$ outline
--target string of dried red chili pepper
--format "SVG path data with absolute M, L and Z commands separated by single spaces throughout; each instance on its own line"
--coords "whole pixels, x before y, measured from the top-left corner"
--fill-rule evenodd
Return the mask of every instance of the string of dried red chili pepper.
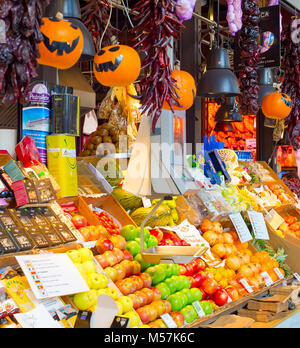
M 140 52 L 146 55 L 142 62 L 143 79 L 140 81 L 141 95 L 140 99 L 142 107 L 142 112 L 152 116 L 153 121 L 152 126 L 154 133 L 156 124 L 161 114 L 164 101 L 168 103 L 174 112 L 172 104 L 176 104 L 177 93 L 175 89 L 175 81 L 171 76 L 172 70 L 170 58 L 168 55 L 168 49 L 173 39 L 179 40 L 181 30 L 185 27 L 177 17 L 175 9 L 176 2 L 172 0 L 139 0 L 133 9 L 139 13 L 133 19 L 136 26 L 131 30 L 134 36 L 135 48 Z
M 0 5 L 0 19 L 5 22 L 5 42 L 0 43 L 0 102 L 4 104 L 14 103 L 18 100 L 22 103 L 26 100 L 29 94 L 29 86 L 32 78 L 37 77 L 36 69 L 37 63 L 36 59 L 40 56 L 38 47 L 38 43 L 44 40 L 40 30 L 40 25 L 42 24 L 43 6 L 49 5 L 49 0 L 22 0 L 18 1 L 6 0 L 1 0 Z

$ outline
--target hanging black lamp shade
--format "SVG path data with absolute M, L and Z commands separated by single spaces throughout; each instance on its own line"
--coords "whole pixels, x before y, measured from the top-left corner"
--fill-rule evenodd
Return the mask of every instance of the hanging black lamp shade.
M 273 85 L 273 79 L 272 70 L 269 68 L 261 68 L 263 69 L 259 69 L 258 73 L 259 77 L 259 86 L 258 105 L 261 106 L 264 98 L 267 95 L 275 92 Z
M 65 18 L 81 29 L 84 37 L 84 46 L 82 54 L 80 61 L 84 61 L 93 60 L 96 53 L 94 44 L 91 35 L 88 30 L 82 22 L 81 17 L 80 5 L 79 0 L 51 0 L 50 5 L 46 8 L 45 13 L 45 17 L 56 17 L 57 12 L 61 12 Z
M 214 130 L 216 132 L 234 132 L 234 130 L 232 124 L 227 122 L 218 122 L 216 125 L 216 126 Z
M 216 122 L 242 122 L 242 117 L 239 111 L 236 101 L 235 97 L 229 97 L 231 98 L 226 98 L 226 100 L 225 104 L 222 104 L 216 114 L 215 119 Z
M 239 82 L 235 74 L 231 71 L 229 59 L 228 54 L 226 49 L 222 48 L 216 48 L 212 50 L 212 51 L 208 59 L 207 64 L 207 70 L 201 79 L 199 83 L 198 90 L 198 95 L 203 97 L 210 98 L 223 97 L 221 96 L 230 97 L 240 96 Z

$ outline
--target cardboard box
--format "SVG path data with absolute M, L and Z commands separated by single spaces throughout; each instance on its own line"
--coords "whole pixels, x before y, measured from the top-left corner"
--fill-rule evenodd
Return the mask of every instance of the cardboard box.
M 48 168 L 50 172 L 54 177 L 58 183 L 61 189 L 57 194 L 58 198 L 78 196 L 77 162 L 76 155 L 76 145 L 75 136 L 59 135 L 52 135 L 47 137 L 46 141 L 47 143 L 47 158 Z

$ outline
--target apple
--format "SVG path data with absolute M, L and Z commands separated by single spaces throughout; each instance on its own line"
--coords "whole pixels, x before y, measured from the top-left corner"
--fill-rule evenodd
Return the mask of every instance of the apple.
M 185 289 L 189 289 L 191 288 L 191 284 L 189 278 L 187 276 L 181 275 L 182 276 L 178 276 L 181 282 L 182 282 L 182 286 L 183 288 L 179 290 Z
M 138 326 L 140 323 L 140 318 L 138 314 L 134 311 L 130 311 L 130 312 L 125 313 L 123 316 L 130 319 L 129 326 L 129 328 L 132 328 Z
M 186 323 L 190 324 L 191 323 L 195 320 L 196 320 L 198 316 L 196 311 L 192 305 L 188 305 L 179 312 L 183 315 L 183 316 Z
M 167 284 L 163 282 L 159 284 L 156 286 L 157 290 L 158 288 L 161 294 L 161 298 L 162 300 L 166 300 L 171 294 L 171 292 Z
M 146 288 L 150 288 L 152 284 L 152 280 L 151 276 L 147 273 L 142 273 L 138 276 L 142 279 L 143 283 L 143 287 Z
M 207 301 L 201 301 L 200 304 L 203 310 L 206 315 L 209 315 L 213 313 L 213 306 L 211 302 Z
M 96 225 L 98 226 L 93 226 L 93 229 L 97 231 L 99 235 L 99 238 L 105 238 L 109 237 L 109 234 L 106 229 L 103 225 Z
M 143 272 L 152 265 L 149 264 L 151 263 L 147 263 L 143 258 L 141 254 L 140 253 L 138 254 L 134 257 L 134 261 L 137 261 L 141 266 L 141 271 Z
M 166 310 L 164 302 L 161 300 L 159 301 L 155 301 L 151 303 L 151 307 L 152 305 L 156 310 L 157 314 L 157 318 L 166 313 Z
M 126 260 L 133 261 L 133 257 L 131 253 L 127 250 L 123 250 L 123 259 Z
M 151 289 L 145 288 L 144 288 L 140 291 L 143 292 L 147 297 L 147 303 L 145 304 L 151 304 L 153 301 L 154 297 L 154 293 Z
M 165 308 L 165 313 L 170 313 L 172 310 L 172 306 L 170 302 L 166 300 L 163 300 L 163 301 Z
M 160 290 L 156 287 L 151 287 L 150 289 L 153 291 L 154 295 L 153 301 L 160 300 L 161 298 L 161 294 Z
M 219 290 L 214 294 L 213 299 L 217 306 L 222 306 L 226 305 L 228 301 L 228 297 L 229 297 L 227 292 L 223 289 Z
M 185 280 L 181 277 L 186 277 L 184 276 L 173 276 L 170 278 L 169 279 L 173 280 L 176 288 L 176 291 L 179 291 L 183 289 L 184 288 L 184 284 Z
M 129 294 L 128 297 L 132 300 L 133 304 L 133 308 L 136 310 L 142 306 L 142 303 L 140 302 L 140 298 L 134 294 Z
M 116 281 L 116 285 L 124 296 L 126 296 L 134 292 L 135 290 L 134 284 L 133 283 L 129 278 L 125 278 L 124 280 L 117 282 Z
M 158 317 L 158 312 L 156 307 L 151 304 L 152 305 L 145 306 L 148 307 L 149 307 L 150 319 L 150 321 L 153 321 L 157 319 Z
M 179 295 L 182 302 L 182 307 L 180 308 L 183 308 L 187 306 L 189 301 L 189 300 L 188 296 L 180 291 L 181 292 L 176 293 Z
M 170 294 L 174 294 L 177 290 L 177 285 L 175 280 L 171 278 L 166 279 L 164 283 L 166 284 L 169 289 L 170 293 Z
M 125 250 L 126 248 L 126 239 L 123 237 L 119 235 L 112 235 L 114 236 L 110 237 L 110 241 L 113 243 L 114 247 L 119 249 L 121 250 Z
M 150 311 L 149 306 L 143 306 L 145 307 L 138 308 L 136 311 L 136 312 L 139 316 L 140 320 L 144 323 L 142 324 L 148 324 L 150 321 Z
M 120 264 L 118 264 L 112 267 L 117 271 L 118 277 L 117 275 L 117 280 L 121 280 L 125 278 L 126 276 L 126 269 L 124 265 L 123 266 Z
M 135 226 L 131 225 L 127 225 L 122 228 L 120 233 L 122 237 L 124 237 L 126 241 L 131 241 L 138 237 L 137 234 L 137 230 Z
M 192 293 L 191 290 L 192 289 L 184 289 L 179 292 L 183 294 L 187 297 L 188 300 L 187 305 L 189 305 L 193 303 L 194 301 L 193 291 Z
M 173 270 L 172 265 L 168 264 L 162 264 L 163 267 L 165 271 L 166 278 L 170 278 L 173 274 Z
M 183 314 L 179 312 L 171 312 L 170 315 L 176 324 L 179 329 L 181 327 L 184 326 L 184 322 L 185 320 Z
M 113 251 L 112 251 L 115 256 L 117 260 L 117 263 L 119 263 L 124 260 L 124 256 L 123 251 L 117 248 L 114 248 Z
M 150 232 L 150 234 L 156 238 L 159 244 L 162 241 L 163 237 L 163 232 L 159 229 L 152 229 Z
M 182 308 L 183 303 L 181 299 L 181 295 L 179 294 L 173 294 L 168 297 L 168 302 L 170 302 L 172 307 L 172 311 L 180 311 Z
M 146 244 L 147 242 L 147 248 L 155 247 L 159 245 L 157 244 L 159 244 L 157 239 L 156 238 L 156 237 L 151 235 L 147 241 Z
M 162 319 L 158 319 L 154 321 L 155 322 L 150 323 L 152 328 L 164 329 L 168 327 L 167 326 Z
M 147 305 L 148 303 L 148 296 L 144 291 L 143 293 L 140 289 L 138 292 L 137 290 L 134 294 L 138 297 L 139 301 L 140 302 L 142 307 Z
M 90 288 L 95 290 L 104 289 L 106 288 L 108 284 L 108 280 L 106 276 L 101 274 L 93 273 L 87 275 L 87 283 Z
M 197 267 L 197 272 L 200 272 L 205 270 L 206 266 L 205 262 L 200 258 L 196 258 L 195 261 L 196 262 L 198 266 Z
M 207 277 L 206 273 L 202 271 L 203 272 L 200 272 L 196 273 L 192 276 L 195 281 L 196 285 L 196 287 L 201 287 L 204 282 L 207 278 Z
M 97 271 L 95 263 L 92 261 L 86 261 L 82 263 L 83 268 L 86 275 L 93 273 L 97 273 Z
M 179 271 L 179 275 L 188 275 L 186 274 L 187 272 L 185 265 L 179 265 L 180 269 Z
M 118 298 L 118 303 L 119 301 L 122 305 L 123 311 L 123 313 L 125 313 L 129 312 L 133 310 L 133 303 L 130 297 L 124 296 L 122 296 Z
M 118 290 L 112 287 L 109 287 L 104 290 L 106 290 L 106 294 L 112 298 L 112 299 L 117 300 L 119 296 L 119 294 Z
M 67 251 L 67 253 L 66 253 L 72 261 L 74 263 L 81 263 L 81 255 L 78 250 L 69 250 L 71 251 Z
M 99 231 L 98 230 L 91 226 L 90 228 L 89 241 L 97 241 L 101 236 Z
M 135 275 L 140 274 L 141 270 L 141 265 L 136 261 L 132 261 L 133 270 L 133 274 Z
M 106 268 L 110 265 L 109 264 L 105 256 L 103 255 L 96 255 L 95 258 L 96 260 L 104 270 Z
M 114 251 L 105 251 L 103 255 L 106 259 L 110 267 L 111 267 L 117 264 L 118 263 L 117 260 L 118 262 L 117 256 L 112 252 Z
M 190 292 L 192 297 L 192 302 L 199 301 L 201 301 L 203 298 L 203 294 L 201 290 L 197 288 L 192 288 L 191 290 L 190 288 Z
M 90 229 L 86 227 L 82 227 L 84 228 L 80 228 L 79 231 L 83 238 L 85 242 L 91 241 L 90 240 Z
M 75 266 L 78 270 L 83 278 L 87 281 L 87 273 L 86 275 L 85 270 L 82 264 L 80 263 L 76 263 L 74 264 Z
M 205 293 L 211 296 L 212 295 L 218 290 L 218 286 L 219 286 L 217 282 L 213 279 L 207 279 L 203 282 L 202 286 L 202 290 L 203 289 Z
M 104 238 L 100 238 L 97 242 L 95 246 L 96 249 L 99 254 L 103 254 L 106 250 L 107 251 L 111 250 L 110 251 L 114 249 L 114 245 L 111 240 Z
M 197 287 L 195 279 L 191 276 L 188 276 L 191 286 L 191 288 L 193 288 Z
M 172 272 L 173 276 L 175 276 L 179 275 L 180 268 L 178 264 L 173 264 L 172 267 Z
M 84 227 L 86 227 L 88 224 L 88 222 L 86 218 L 80 215 L 76 215 L 72 217 L 71 221 L 77 230 L 78 229 Z
M 89 309 L 90 307 L 94 306 L 97 302 L 98 296 L 96 291 L 94 290 L 90 290 L 92 291 L 76 294 L 74 295 L 73 302 L 76 307 L 80 310 L 84 311 Z
M 131 241 L 127 242 L 127 244 L 126 248 L 132 255 L 134 257 L 138 254 L 140 253 L 140 247 L 139 243 L 134 240 L 135 241 Z
M 119 275 L 117 271 L 117 270 L 112 267 L 108 267 L 104 269 L 104 271 L 113 282 L 116 282 L 118 279 Z
M 133 275 L 134 267 L 132 263 L 133 262 L 128 260 L 125 260 L 121 261 L 119 265 L 120 265 L 125 268 L 126 277 L 129 277 Z
M 166 277 L 165 276 L 165 271 L 163 266 L 161 265 L 155 265 L 157 266 L 149 267 L 146 271 L 149 275 L 150 273 L 150 275 L 152 279 L 152 284 L 154 285 L 158 284 L 163 281 Z
M 93 257 L 93 253 L 90 249 L 86 248 L 82 248 L 77 251 L 80 253 L 81 258 L 81 262 L 84 263 L 86 261 L 92 261 L 94 256 Z
M 131 281 L 133 281 L 135 285 L 136 290 L 140 290 L 144 287 L 144 283 L 142 279 L 138 276 L 135 275 L 130 277 Z

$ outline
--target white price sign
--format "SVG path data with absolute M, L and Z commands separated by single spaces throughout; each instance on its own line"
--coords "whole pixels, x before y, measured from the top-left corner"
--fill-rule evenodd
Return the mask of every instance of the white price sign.
M 175 322 L 171 316 L 169 316 L 171 315 L 167 313 L 162 315 L 161 314 L 161 318 L 168 328 L 177 328 L 177 326 Z
M 255 211 L 248 211 L 248 215 L 254 232 L 255 238 L 259 240 L 269 240 L 269 235 L 264 218 L 263 214 Z
M 278 268 L 274 268 L 274 271 L 279 278 L 281 280 L 285 278 L 283 274 L 282 274 Z
M 240 282 L 242 286 L 243 286 L 248 293 L 252 293 L 254 292 L 252 288 L 249 284 L 246 279 L 241 279 Z
M 247 226 L 240 213 L 233 213 L 235 214 L 230 214 L 229 216 L 235 228 L 241 242 L 242 243 L 248 242 L 249 241 L 253 239 L 249 230 Z
M 204 312 L 200 303 L 198 302 L 200 301 L 196 301 L 192 303 L 193 306 L 197 313 L 200 318 L 204 317 L 205 316 L 205 312 Z
M 264 277 L 264 278 L 266 286 L 267 287 L 269 287 L 273 285 L 274 283 L 270 276 L 267 272 L 264 272 L 260 274 Z

